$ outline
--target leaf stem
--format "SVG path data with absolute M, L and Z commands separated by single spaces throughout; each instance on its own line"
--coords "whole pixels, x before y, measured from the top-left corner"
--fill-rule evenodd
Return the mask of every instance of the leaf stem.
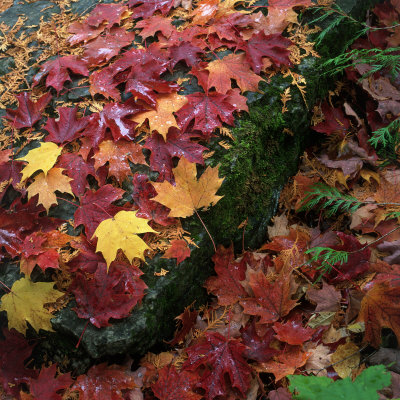
M 204 222 L 198 213 L 196 209 L 194 210 L 201 223 L 209 236 L 212 242 L 214 249 L 215 253 L 217 251 L 215 243 L 213 239 Z

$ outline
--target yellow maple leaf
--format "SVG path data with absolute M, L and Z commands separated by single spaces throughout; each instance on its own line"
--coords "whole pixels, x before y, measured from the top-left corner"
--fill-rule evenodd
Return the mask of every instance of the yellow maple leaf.
M 11 292 L 5 295 L 1 298 L 0 311 L 7 311 L 8 327 L 10 329 L 14 328 L 25 335 L 27 327 L 27 321 L 38 333 L 40 329 L 49 331 L 53 331 L 50 321 L 53 316 L 43 305 L 47 303 L 52 303 L 65 294 L 52 288 L 55 282 L 40 282 L 34 283 L 28 278 L 24 277 L 14 283 L 11 288 Z
M 186 158 L 182 157 L 173 172 L 175 179 L 175 187 L 166 181 L 160 183 L 156 182 L 152 182 L 158 194 L 153 200 L 158 202 L 171 209 L 169 217 L 187 217 L 193 215 L 195 210 L 202 208 L 207 208 L 211 205 L 215 205 L 223 196 L 217 196 L 216 194 L 224 179 L 218 177 L 218 166 L 214 168 L 208 167 L 197 181 L 197 175 L 196 164 L 189 162 Z
M 39 195 L 38 204 L 42 204 L 46 209 L 48 213 L 50 206 L 57 203 L 57 198 L 55 194 L 55 190 L 62 192 L 73 194 L 70 184 L 70 182 L 72 179 L 62 174 L 63 168 L 54 168 L 49 170 L 47 174 L 41 173 L 34 178 L 34 182 L 27 188 L 28 194 L 28 199 L 29 199 L 37 194 Z
M 32 149 L 24 156 L 17 159 L 18 160 L 22 160 L 28 162 L 22 171 L 22 177 L 21 181 L 25 180 L 38 170 L 42 170 L 45 175 L 47 175 L 48 171 L 52 168 L 57 160 L 58 156 L 61 154 L 62 148 L 58 146 L 52 142 L 44 142 L 46 143 L 41 143 L 40 147 Z
M 187 103 L 187 97 L 175 93 L 171 93 L 169 94 L 162 94 L 157 97 L 157 106 L 156 110 L 152 110 L 137 114 L 131 119 L 141 125 L 148 119 L 150 128 L 151 130 L 155 130 L 164 137 L 165 141 L 170 127 L 178 127 L 173 112 L 177 111 Z
M 150 232 L 155 232 L 148 224 L 146 219 L 136 217 L 137 211 L 120 211 L 112 218 L 102 221 L 97 228 L 92 238 L 95 236 L 98 238 L 96 252 L 101 252 L 107 263 L 107 269 L 115 258 L 119 249 L 123 251 L 131 263 L 135 257 L 144 259 L 144 251 L 150 247 L 136 234 Z

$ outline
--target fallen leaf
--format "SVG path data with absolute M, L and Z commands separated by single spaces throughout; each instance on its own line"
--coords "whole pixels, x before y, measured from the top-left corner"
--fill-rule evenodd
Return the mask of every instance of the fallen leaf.
M 24 156 L 18 158 L 17 160 L 22 160 L 28 162 L 28 166 L 27 164 L 22 171 L 22 177 L 21 181 L 25 180 L 29 177 L 35 172 L 39 170 L 43 171 L 44 175 L 47 175 L 48 171 L 53 167 L 56 162 L 59 155 L 61 154 L 62 148 L 51 142 L 45 143 L 40 143 L 40 146 L 31 150 Z
M 72 189 L 70 183 L 72 179 L 61 173 L 65 170 L 59 168 L 52 168 L 47 174 L 41 173 L 35 177 L 33 182 L 29 185 L 28 190 L 28 199 L 32 198 L 33 196 L 38 195 L 38 204 L 42 204 L 48 212 L 51 206 L 52 205 L 57 203 L 57 198 L 55 191 L 67 193 L 73 195 Z
M 331 356 L 331 360 L 333 368 L 342 379 L 351 376 L 353 371 L 357 370 L 359 366 L 360 362 L 360 349 L 352 342 L 348 342 L 345 344 L 339 345 L 336 350 Z
M 137 235 L 138 233 L 155 232 L 148 224 L 147 220 L 136 217 L 137 211 L 120 211 L 112 218 L 107 219 L 101 222 L 95 231 L 93 235 L 98 238 L 96 252 L 102 252 L 109 268 L 111 263 L 116 257 L 118 250 L 121 249 L 131 263 L 135 257 L 144 259 L 144 250 L 150 249 L 145 242 Z
M 191 163 L 182 157 L 173 172 L 175 179 L 175 186 L 171 185 L 168 181 L 152 183 L 158 194 L 154 200 L 166 206 L 171 209 L 169 217 L 187 217 L 193 215 L 196 210 L 203 208 L 207 209 L 210 205 L 214 205 L 223 197 L 215 195 L 224 180 L 218 177 L 218 167 L 213 168 L 208 166 L 199 179 L 196 178 L 197 172 L 195 163 Z
M 8 325 L 9 329 L 14 328 L 25 335 L 28 327 L 27 321 L 31 326 L 38 334 L 40 329 L 49 331 L 53 331 L 50 321 L 54 316 L 44 308 L 44 304 L 54 302 L 59 298 L 65 294 L 52 288 L 55 282 L 33 282 L 29 279 L 24 277 L 14 282 L 10 292 L 1 297 L 0 311 L 7 311 Z

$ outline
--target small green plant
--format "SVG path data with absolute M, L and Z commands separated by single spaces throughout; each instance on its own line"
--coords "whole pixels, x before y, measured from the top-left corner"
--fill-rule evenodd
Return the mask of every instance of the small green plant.
M 398 162 L 398 156 L 397 152 L 399 148 L 400 142 L 400 118 L 397 118 L 388 125 L 373 132 L 369 142 L 377 151 L 379 156 L 382 161 L 382 166 L 385 166 L 390 163 Z
M 392 47 L 385 49 L 374 48 L 372 49 L 355 49 L 328 60 L 320 66 L 325 72 L 322 73 L 332 75 L 343 71 L 347 68 L 363 64 L 367 64 L 372 68 L 361 76 L 360 80 L 368 77 L 379 71 L 386 70 L 390 73 L 394 80 L 400 73 L 400 54 L 395 54 L 400 52 L 400 47 Z
M 321 276 L 317 279 L 319 280 L 323 275 L 327 273 L 329 274 L 333 268 L 334 264 L 340 265 L 345 264 L 348 260 L 349 252 L 345 251 L 341 251 L 326 247 L 314 247 L 307 250 L 306 253 L 312 256 L 308 261 L 308 264 L 317 263 L 320 265 L 316 268 L 322 271 Z
M 350 195 L 344 194 L 336 188 L 323 184 L 319 183 L 312 186 L 309 192 L 307 192 L 306 196 L 303 200 L 299 211 L 309 210 L 317 206 L 321 209 L 324 209 L 327 217 L 330 217 L 340 211 L 345 212 L 354 212 L 365 203 Z
M 391 375 L 382 364 L 377 366 L 372 366 L 366 369 L 352 382 L 350 378 L 334 381 L 328 377 L 308 376 L 294 375 L 288 376 L 290 384 L 288 389 L 293 393 L 293 397 L 298 400 L 355 400 L 378 400 L 380 395 L 376 392 L 391 384 Z

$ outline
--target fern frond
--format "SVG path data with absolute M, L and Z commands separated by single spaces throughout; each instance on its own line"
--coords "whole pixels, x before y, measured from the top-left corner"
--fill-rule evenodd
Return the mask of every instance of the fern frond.
M 334 187 L 319 183 L 312 186 L 310 191 L 306 193 L 306 197 L 302 200 L 302 204 L 299 211 L 309 210 L 317 206 L 321 209 L 325 210 L 327 217 L 330 217 L 339 211 L 353 213 L 364 204 L 356 198 L 350 195 L 344 194 Z
M 372 136 L 369 140 L 369 143 L 376 149 L 381 144 L 384 148 L 393 141 L 393 137 L 397 134 L 400 129 L 400 118 L 393 121 L 388 125 L 373 132 Z
M 316 263 L 320 265 L 316 268 L 322 271 L 322 274 L 330 273 L 332 269 L 335 264 L 340 266 L 344 264 L 348 261 L 348 257 L 349 253 L 345 251 L 341 251 L 326 247 L 314 247 L 304 252 L 311 255 L 310 261 L 309 259 L 308 264 Z
M 371 70 L 365 73 L 360 79 L 363 79 L 370 76 L 379 71 L 386 69 L 389 71 L 394 79 L 397 77 L 400 72 L 400 54 L 395 54 L 400 51 L 400 47 L 391 47 L 383 50 L 378 48 L 368 49 L 355 49 L 328 60 L 320 66 L 325 70 L 324 74 L 332 75 L 343 71 L 347 68 L 356 66 L 360 64 L 367 64 L 371 66 Z M 358 37 L 367 32 L 364 30 Z

